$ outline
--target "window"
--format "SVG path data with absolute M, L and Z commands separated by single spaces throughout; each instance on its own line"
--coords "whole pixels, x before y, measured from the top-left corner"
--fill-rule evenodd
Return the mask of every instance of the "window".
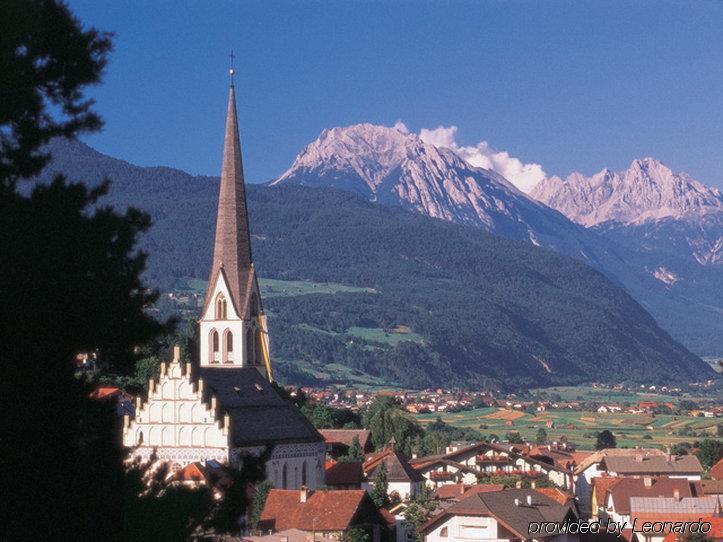
M 219 352 L 219 336 L 217 330 L 213 329 L 210 333 L 209 340 L 209 363 L 217 363 L 220 361 Z
M 224 333 L 224 344 L 225 348 L 224 357 L 224 361 L 227 363 L 233 363 L 233 334 L 228 328 Z
M 227 303 L 223 295 L 219 294 L 216 301 L 216 320 L 226 319 L 227 315 Z
M 448 537 L 448 527 L 446 526 L 441 529 L 440 534 L 439 536 L 444 538 Z

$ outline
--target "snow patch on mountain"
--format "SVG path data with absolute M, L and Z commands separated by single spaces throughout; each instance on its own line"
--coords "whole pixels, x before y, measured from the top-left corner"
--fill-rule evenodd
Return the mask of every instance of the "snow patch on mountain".
M 680 279 L 677 275 L 664 267 L 659 267 L 653 272 L 653 276 L 658 280 L 666 284 L 671 285 L 676 283 Z

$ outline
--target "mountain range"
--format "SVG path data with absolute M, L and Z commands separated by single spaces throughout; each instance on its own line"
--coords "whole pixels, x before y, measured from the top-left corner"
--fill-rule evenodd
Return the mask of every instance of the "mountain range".
M 672 335 L 700 355 L 720 356 L 723 352 L 723 209 L 721 194 L 684 174 L 676 174 L 655 159 L 635 160 L 627 171 L 615 173 L 605 170 L 588 179 L 577 172 L 564 181 L 556 177 L 544 180 L 527 196 L 497 173 L 470 165 L 452 150 L 425 143 L 419 136 L 400 128 L 364 124 L 328 129 L 301 151 L 290 168 L 272 183 L 332 187 L 352 191 L 372 201 L 399 206 L 433 218 L 474 226 L 494 234 L 530 242 L 578 259 L 598 269 L 634 296 Z
M 498 176 L 485 174 L 499 189 L 496 199 L 515 195 L 506 208 L 521 213 L 511 221 L 492 197 L 489 213 L 518 234 L 522 241 L 480 230 L 479 224 L 468 225 L 427 217 L 415 209 L 371 201 L 373 193 L 358 194 L 338 186 L 300 186 L 290 180 L 270 186 L 248 185 L 248 197 L 255 259 L 260 276 L 284 281 L 302 280 L 317 284 L 335 283 L 359 287 L 359 291 L 269 297 L 265 300 L 273 336 L 272 351 L 281 376 L 295 383 L 318 383 L 320 369 L 337 364 L 383 382 L 419 387 L 439 385 L 523 387 L 596 381 L 619 381 L 622 375 L 636 382 L 668 382 L 695 380 L 714 374 L 707 365 L 677 342 L 619 285 L 583 263 L 535 245 L 513 222 L 525 221 L 524 231 L 537 233 L 538 224 L 550 225 L 550 242 L 565 241 L 563 226 L 580 233 L 585 243 L 590 232 L 543 205 L 530 200 Z M 77 141 L 55 141 L 50 148 L 54 159 L 43 177 L 59 172 L 94 185 L 106 177 L 112 178 L 111 190 L 104 202 L 118 207 L 135 206 L 150 212 L 154 225 L 141 244 L 149 254 L 148 282 L 166 291 L 190 277 L 206 279 L 210 263 L 219 178 L 193 176 L 171 168 L 142 168 L 104 155 Z M 443 151 L 430 150 L 430 163 L 455 165 L 467 173 L 460 177 L 473 189 L 471 178 L 480 174 Z M 377 332 L 392 329 L 403 330 L 409 340 L 383 341 Z M 540 223 L 525 219 L 524 213 L 541 213 Z M 379 170 L 380 187 L 388 175 Z

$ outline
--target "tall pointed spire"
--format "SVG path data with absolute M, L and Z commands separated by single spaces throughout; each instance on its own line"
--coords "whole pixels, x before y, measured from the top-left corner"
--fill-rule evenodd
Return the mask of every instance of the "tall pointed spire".
M 223 157 L 213 261 L 205 305 L 209 305 L 209 297 L 221 271 L 225 276 L 234 307 L 239 317 L 244 318 L 255 279 L 252 263 L 249 228 L 242 160 L 240 146 L 233 79 L 233 68 L 230 68 L 231 75 Z

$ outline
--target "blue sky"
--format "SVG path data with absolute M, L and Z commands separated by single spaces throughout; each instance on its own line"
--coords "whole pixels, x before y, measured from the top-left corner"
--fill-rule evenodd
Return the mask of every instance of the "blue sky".
M 412 131 L 454 125 L 459 145 L 474 145 L 483 140 L 527 163 L 540 163 L 548 175 L 566 175 L 576 169 L 588 175 L 606 167 L 622 170 L 636 157 L 651 156 L 708 184 L 723 187 L 723 2 L 444 2 L 400 1 L 256 2 L 148 1 L 120 2 L 81 0 L 68 2 L 84 23 L 115 32 L 115 48 L 103 85 L 91 91 L 106 122 L 104 132 L 83 138 L 100 151 L 142 165 L 170 165 L 194 173 L 219 174 L 228 81 L 228 51 L 233 48 L 236 55 L 236 85 L 246 176 L 249 181 L 268 181 L 284 171 L 304 146 L 326 127 L 368 122 L 390 125 L 401 119 Z

